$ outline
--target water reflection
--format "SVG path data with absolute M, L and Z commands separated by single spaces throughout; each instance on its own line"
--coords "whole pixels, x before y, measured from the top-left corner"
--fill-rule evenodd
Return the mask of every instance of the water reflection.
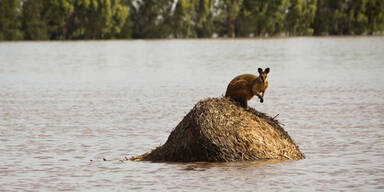
M 250 167 L 256 167 L 260 168 L 271 167 L 269 166 L 278 163 L 287 162 L 289 161 L 275 160 L 261 160 L 259 161 L 236 162 L 206 162 L 186 163 L 179 163 L 185 166 L 182 170 L 191 171 L 204 171 L 208 169 L 214 168 L 218 168 L 224 171 L 230 169 L 237 169 L 241 170 L 242 169 L 246 169 Z

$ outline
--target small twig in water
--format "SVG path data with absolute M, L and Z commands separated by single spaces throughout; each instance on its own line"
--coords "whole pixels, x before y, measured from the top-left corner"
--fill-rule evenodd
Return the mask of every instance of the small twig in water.
M 273 120 L 278 116 L 280 115 L 278 114 L 276 115 L 271 119 Z

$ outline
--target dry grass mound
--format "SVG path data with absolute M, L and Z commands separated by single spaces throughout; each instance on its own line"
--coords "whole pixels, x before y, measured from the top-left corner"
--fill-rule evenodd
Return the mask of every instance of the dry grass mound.
M 182 162 L 205 161 L 230 161 L 253 160 L 269 159 L 290 160 L 296 160 L 303 159 L 304 156 L 285 130 L 279 125 L 278 121 L 270 117 L 251 108 L 245 110 L 227 98 L 210 98 L 199 101 L 195 106 L 184 118 L 171 133 L 165 144 L 145 154 L 130 159 L 133 160 L 158 161 L 177 161 Z

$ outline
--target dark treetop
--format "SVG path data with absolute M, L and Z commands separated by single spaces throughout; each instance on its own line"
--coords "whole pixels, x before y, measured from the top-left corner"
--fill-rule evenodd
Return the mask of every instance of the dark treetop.
M 383 34 L 384 28 L 384 1 L 380 0 L 249 0 L 0 0 L 0 40 L 55 40 L 78 39 L 105 39 L 156 38 L 192 38 L 229 37 L 276 36 L 282 35 L 286 36 L 319 35 L 362 35 Z

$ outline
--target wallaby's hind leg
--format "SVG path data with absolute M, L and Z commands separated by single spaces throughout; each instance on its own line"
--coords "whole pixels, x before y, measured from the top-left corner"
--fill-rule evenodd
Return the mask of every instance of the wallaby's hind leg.
M 245 109 L 247 109 L 247 98 L 245 97 L 241 97 L 239 100 L 240 105 Z

